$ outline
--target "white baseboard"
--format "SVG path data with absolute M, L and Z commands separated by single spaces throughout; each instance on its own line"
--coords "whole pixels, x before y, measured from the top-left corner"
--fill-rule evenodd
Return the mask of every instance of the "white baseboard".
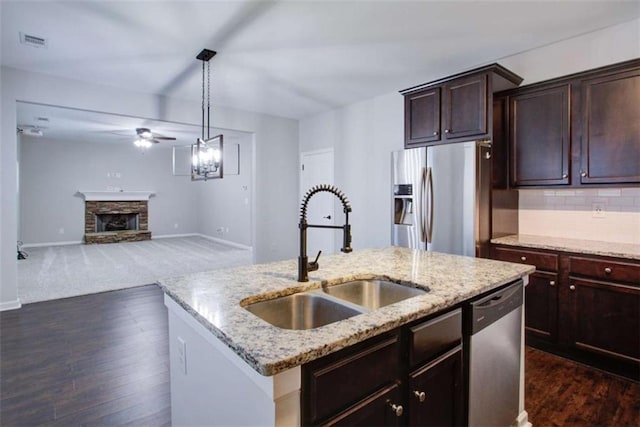
M 182 234 L 172 234 L 156 235 L 152 235 L 152 240 L 159 239 L 170 238 L 189 237 L 196 236 L 200 236 L 200 234 L 196 233 L 186 233 Z
M 0 303 L 0 312 L 5 311 L 17 309 L 21 308 L 21 303 L 19 299 L 15 299 L 17 300 L 6 302 L 4 302 Z
M 215 242 L 218 243 L 246 250 L 253 251 L 253 247 L 226 240 L 210 236 L 203 234 L 197 233 L 196 235 Z
M 83 244 L 83 241 L 64 241 L 60 242 L 53 242 L 37 243 L 33 243 L 24 244 L 20 247 L 22 248 L 32 248 L 36 247 L 57 246 L 74 245 Z

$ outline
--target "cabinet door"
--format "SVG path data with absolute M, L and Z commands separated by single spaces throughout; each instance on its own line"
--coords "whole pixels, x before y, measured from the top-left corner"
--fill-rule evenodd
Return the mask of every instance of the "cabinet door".
M 479 75 L 457 79 L 445 85 L 442 105 L 443 109 L 443 123 L 445 140 L 457 139 L 465 137 L 484 137 L 488 135 L 488 109 L 487 74 Z
M 615 74 L 603 77 L 582 81 L 583 113 L 581 155 L 581 183 L 640 183 L 640 69 L 634 71 Z
M 398 385 L 394 385 L 384 389 L 345 411 L 336 417 L 323 424 L 323 426 L 360 426 L 364 427 L 385 426 L 400 426 L 404 412 L 401 403 L 401 397 Z
M 630 362 L 640 363 L 640 287 L 623 285 L 593 280 L 570 277 L 570 293 L 573 305 L 572 328 L 570 336 L 572 346 L 581 350 Z
M 436 87 L 405 96 L 405 145 L 406 147 L 423 145 L 430 142 L 436 142 L 441 139 L 440 132 L 440 88 Z
M 461 425 L 463 412 L 462 361 L 462 347 L 458 347 L 447 353 L 410 375 L 408 405 L 410 426 L 448 426 Z
M 510 165 L 511 184 L 515 186 L 541 186 L 565 184 L 569 183 L 570 137 L 569 128 L 569 98 L 570 88 L 568 84 L 516 95 L 510 98 L 509 119 Z
M 557 310 L 557 303 L 558 275 L 554 273 L 549 273 L 537 271 L 529 276 L 529 283 L 525 288 L 525 327 L 527 335 L 543 339 L 547 341 L 554 342 L 556 338 Z

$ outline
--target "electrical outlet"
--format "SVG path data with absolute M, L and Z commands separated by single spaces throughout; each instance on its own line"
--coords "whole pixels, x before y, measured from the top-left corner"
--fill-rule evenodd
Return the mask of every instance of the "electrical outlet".
M 63 234 L 65 233 L 65 229 L 63 228 L 59 228 L 58 232 L 60 233 L 58 234 Z
M 604 218 L 606 217 L 606 213 L 604 207 L 604 205 L 599 203 L 594 203 L 592 206 L 592 217 L 595 218 Z
M 178 337 L 177 340 L 178 341 L 177 345 L 178 363 L 178 367 L 181 372 L 185 375 L 187 374 L 187 358 L 186 360 L 187 355 L 186 342 L 180 337 Z

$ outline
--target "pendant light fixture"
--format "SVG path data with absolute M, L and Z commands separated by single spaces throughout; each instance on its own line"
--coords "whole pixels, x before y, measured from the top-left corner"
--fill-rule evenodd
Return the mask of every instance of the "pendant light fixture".
M 196 143 L 191 146 L 192 159 L 191 174 L 192 181 L 204 181 L 211 179 L 223 178 L 223 135 L 221 134 L 211 137 L 210 132 L 210 59 L 216 55 L 215 51 L 204 49 L 195 57 L 202 62 L 202 116 L 201 137 L 197 139 Z M 206 83 L 206 136 L 205 133 L 205 65 L 207 78 Z

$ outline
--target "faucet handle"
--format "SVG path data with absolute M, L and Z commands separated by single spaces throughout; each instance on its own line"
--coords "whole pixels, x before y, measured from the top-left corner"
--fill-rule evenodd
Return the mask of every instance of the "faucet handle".
M 320 250 L 317 255 L 314 261 L 308 263 L 308 271 L 314 271 L 318 270 L 319 267 L 318 260 L 320 256 L 322 251 Z

